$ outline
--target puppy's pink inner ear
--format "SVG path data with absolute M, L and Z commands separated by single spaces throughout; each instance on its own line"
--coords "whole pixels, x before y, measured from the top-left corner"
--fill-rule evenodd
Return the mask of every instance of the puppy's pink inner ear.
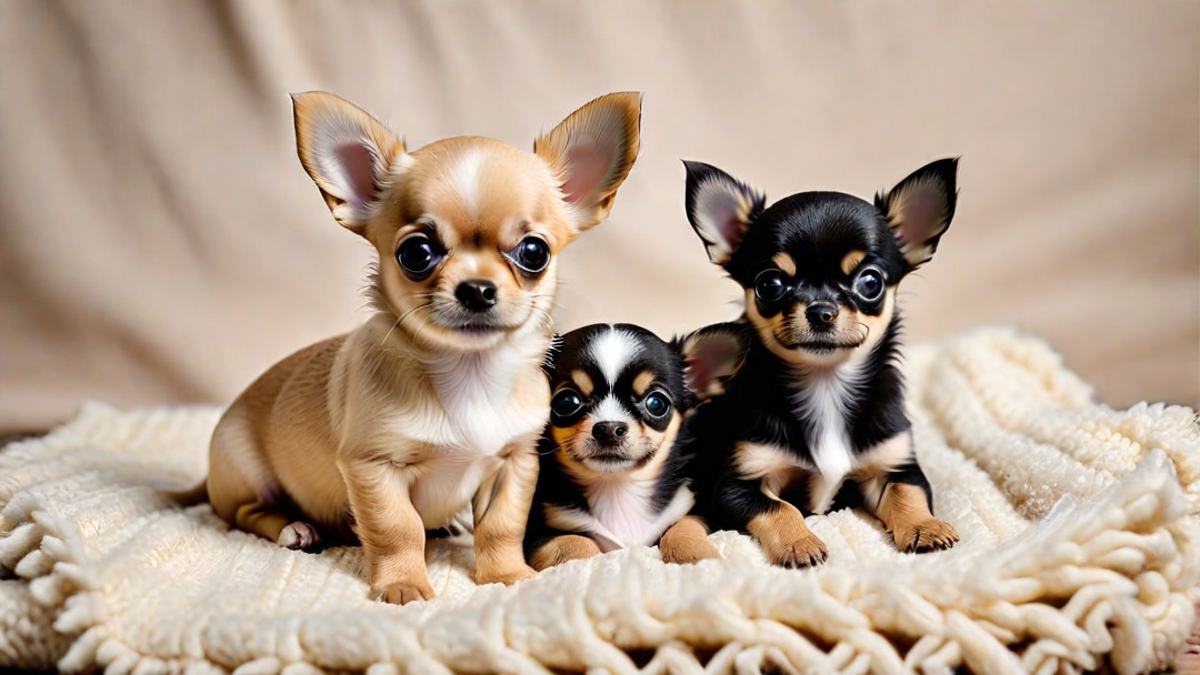
M 925 192 L 910 196 L 906 201 L 901 218 L 901 226 L 899 230 L 900 239 L 902 244 L 920 244 L 933 234 L 939 217 L 939 197 Z
M 597 192 L 603 187 L 602 183 L 611 171 L 612 159 L 615 149 L 595 143 L 572 147 L 567 153 L 567 178 L 562 188 L 566 201 L 573 204 L 595 197 Z
M 343 176 L 345 183 L 351 192 L 351 199 L 357 204 L 365 204 L 374 201 L 377 196 L 377 185 L 375 173 L 374 159 L 370 151 L 365 144 L 349 143 L 337 147 L 334 151 L 335 160 Z
M 706 392 L 709 388 L 715 376 L 715 369 L 708 363 L 703 360 L 693 358 L 686 361 L 687 369 L 686 371 L 688 387 L 691 392 Z
M 689 387 L 693 392 L 700 393 L 708 392 L 722 374 L 722 370 L 727 367 L 730 357 L 728 347 L 716 341 L 702 341 L 691 349 L 691 352 L 686 359 L 686 374 Z
M 740 243 L 745 231 L 745 224 L 742 219 L 742 213 L 743 206 L 740 200 L 732 194 L 724 193 L 712 196 L 707 208 L 719 235 L 730 249 L 736 249 Z

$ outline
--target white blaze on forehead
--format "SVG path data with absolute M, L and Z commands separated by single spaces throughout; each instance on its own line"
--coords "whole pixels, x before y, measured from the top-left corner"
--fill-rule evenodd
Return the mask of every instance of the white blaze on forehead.
M 461 267 L 461 273 L 466 277 L 477 275 L 481 267 L 481 256 L 467 251 L 463 251 L 457 254 L 457 260 Z
M 634 421 L 632 417 L 620 403 L 614 395 L 610 393 L 595 407 L 588 417 L 595 422 L 623 422 L 630 423 Z
M 609 326 L 606 331 L 594 340 L 590 348 L 590 353 L 608 384 L 610 388 L 616 383 L 621 373 L 630 362 L 640 351 L 640 346 L 636 337 L 615 327 Z
M 468 149 L 458 160 L 452 169 L 452 180 L 456 191 L 462 200 L 465 208 L 473 218 L 478 218 L 480 214 L 480 181 L 486 158 L 485 153 L 478 149 Z

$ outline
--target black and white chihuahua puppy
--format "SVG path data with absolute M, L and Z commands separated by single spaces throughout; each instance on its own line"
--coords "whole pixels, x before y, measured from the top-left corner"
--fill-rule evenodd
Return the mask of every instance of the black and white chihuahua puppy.
M 744 363 L 725 385 L 726 392 L 705 405 L 690 419 L 684 435 L 697 457 L 694 474 L 699 512 L 713 529 L 737 529 L 754 535 L 773 563 L 790 567 L 819 564 L 827 558 L 826 545 L 807 528 L 803 514 L 861 505 L 880 519 L 901 551 L 920 552 L 949 548 L 959 539 L 955 527 L 934 517 L 931 488 L 917 461 L 904 399 L 904 383 L 897 364 L 900 345 L 897 286 L 908 274 L 931 259 L 955 212 L 957 159 L 943 159 L 919 169 L 871 203 L 841 192 L 796 193 L 767 207 L 765 196 L 713 166 L 687 161 L 686 210 L 691 224 L 706 246 L 709 257 L 743 287 L 746 298 L 742 322 L 752 340 Z
M 547 369 L 552 393 L 550 419 L 540 447 L 540 472 L 526 533 L 526 554 L 531 566 L 539 571 L 560 563 L 626 547 L 659 543 L 664 562 L 689 563 L 720 556 L 702 522 L 689 514 L 695 502 L 685 469 L 689 458 L 682 452 L 681 431 L 686 415 L 715 393 L 744 357 L 747 345 L 742 330 L 717 324 L 668 343 L 642 327 L 628 324 L 596 324 L 569 331 L 552 351 Z

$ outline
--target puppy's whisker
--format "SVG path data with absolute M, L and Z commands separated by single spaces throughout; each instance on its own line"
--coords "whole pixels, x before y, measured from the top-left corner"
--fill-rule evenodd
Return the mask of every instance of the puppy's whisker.
M 413 338 L 420 343 L 421 337 L 421 331 L 424 326 L 424 322 L 417 322 L 414 326 Z M 432 303 L 427 303 L 413 308 L 406 316 L 410 315 L 423 308 L 429 310 L 428 314 L 432 315 L 433 311 L 432 307 Z
M 385 334 L 383 338 L 380 343 L 380 347 L 384 345 L 390 337 L 392 333 L 399 324 L 402 318 L 397 318 L 397 319 Z
M 399 317 L 398 317 L 389 330 L 385 333 L 384 337 L 380 343 L 380 347 L 385 344 L 395 329 L 400 326 L 405 319 L 421 308 L 430 306 L 430 301 L 417 305 L 412 308 Z

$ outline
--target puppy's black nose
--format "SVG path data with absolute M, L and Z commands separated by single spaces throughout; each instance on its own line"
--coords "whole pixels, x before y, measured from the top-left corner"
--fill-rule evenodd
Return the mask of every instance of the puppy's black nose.
M 812 329 L 818 331 L 832 329 L 838 315 L 838 307 L 833 303 L 826 301 L 818 301 L 808 305 L 805 313 L 808 321 Z
M 484 280 L 468 280 L 460 283 L 456 288 L 455 296 L 462 306 L 473 312 L 483 312 L 488 310 L 496 304 L 497 298 L 497 288 L 492 282 Z
M 592 433 L 593 437 L 603 445 L 611 446 L 619 444 L 628 432 L 628 425 L 621 422 L 599 422 L 594 424 Z

